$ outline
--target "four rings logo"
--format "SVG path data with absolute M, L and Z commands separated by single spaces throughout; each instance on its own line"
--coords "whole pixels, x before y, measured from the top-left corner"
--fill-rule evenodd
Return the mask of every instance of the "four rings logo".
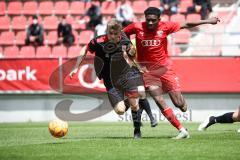
M 142 46 L 145 46 L 143 47 L 148 46 L 159 46 L 161 42 L 160 40 L 142 40 L 141 42 Z

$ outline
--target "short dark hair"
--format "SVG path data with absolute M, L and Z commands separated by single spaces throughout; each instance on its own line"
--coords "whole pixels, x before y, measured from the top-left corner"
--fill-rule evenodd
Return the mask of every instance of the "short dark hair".
M 148 15 L 155 15 L 159 17 L 160 17 L 161 13 L 160 9 L 155 7 L 148 7 L 144 12 L 145 16 Z
M 39 16 L 35 15 L 31 18 L 34 19 L 38 19 L 38 17 Z

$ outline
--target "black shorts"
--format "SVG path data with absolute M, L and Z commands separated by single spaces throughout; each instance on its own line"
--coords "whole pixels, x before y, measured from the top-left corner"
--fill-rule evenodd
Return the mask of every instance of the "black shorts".
M 104 81 L 105 87 L 106 85 L 109 100 L 113 108 L 118 102 L 119 102 L 124 100 L 125 96 L 129 98 L 138 98 L 139 96 L 139 86 L 144 86 L 142 75 L 137 69 L 132 69 L 130 70 L 124 74 L 119 76 L 119 79 L 116 81 Z

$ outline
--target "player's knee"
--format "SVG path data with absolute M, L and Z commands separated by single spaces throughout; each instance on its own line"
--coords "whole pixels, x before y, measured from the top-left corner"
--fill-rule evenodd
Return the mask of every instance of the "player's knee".
M 131 105 L 131 109 L 134 111 L 138 111 L 139 107 L 137 104 L 135 105 Z
M 237 111 L 233 113 L 233 120 L 236 122 L 240 122 L 240 111 Z
M 180 108 L 182 112 L 186 112 L 187 110 L 187 105 L 184 99 L 180 98 L 182 99 L 175 99 L 174 102 L 175 107 Z
M 115 112 L 119 115 L 123 115 L 125 112 L 126 107 L 124 103 L 124 101 L 120 101 L 122 102 L 118 102 L 114 108 Z

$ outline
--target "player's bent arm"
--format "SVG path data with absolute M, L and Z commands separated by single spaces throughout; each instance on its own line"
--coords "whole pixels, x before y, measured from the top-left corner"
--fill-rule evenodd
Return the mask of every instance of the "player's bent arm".
M 137 67 L 140 72 L 143 73 L 144 73 L 144 72 L 141 67 L 141 66 L 136 60 L 136 53 L 137 53 L 136 49 L 134 45 L 131 45 L 130 49 L 127 51 L 127 54 L 132 61 L 135 67 Z
M 86 46 L 84 46 L 80 52 L 79 57 L 78 55 L 77 61 L 75 65 L 71 71 L 69 75 L 70 75 L 70 78 L 72 78 L 74 74 L 76 74 L 81 63 L 84 59 L 86 57 L 87 51 Z
M 196 21 L 190 22 L 188 22 L 181 24 L 180 29 L 189 28 L 195 27 L 203 24 L 213 24 L 214 25 L 218 23 L 219 22 L 220 22 L 219 18 L 215 17 L 211 18 L 208 18 L 210 19 Z

